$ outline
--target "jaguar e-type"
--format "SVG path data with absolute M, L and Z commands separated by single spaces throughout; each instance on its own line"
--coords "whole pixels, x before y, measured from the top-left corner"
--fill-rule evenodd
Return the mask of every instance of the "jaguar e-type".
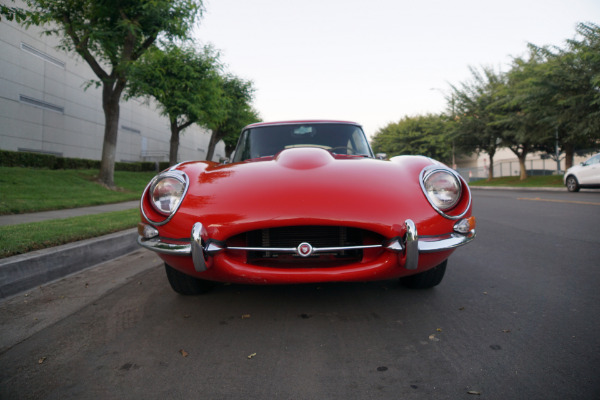
M 286 284 L 343 281 L 365 281 L 399 279 L 402 284 L 414 288 L 428 288 L 438 285 L 444 276 L 448 258 L 458 248 L 475 238 L 475 218 L 471 216 L 472 204 L 469 187 L 460 175 L 443 164 L 427 157 L 406 155 L 384 160 L 375 157 L 359 124 L 341 121 L 293 121 L 253 124 L 244 128 L 231 160 L 221 163 L 206 161 L 183 162 L 164 171 L 151 180 L 142 196 L 138 244 L 156 252 L 164 261 L 168 280 L 175 291 L 182 294 L 200 294 L 217 282 L 252 284 Z

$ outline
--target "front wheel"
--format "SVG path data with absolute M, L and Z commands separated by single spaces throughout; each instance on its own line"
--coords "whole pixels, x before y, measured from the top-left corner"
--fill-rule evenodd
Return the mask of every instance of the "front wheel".
M 420 273 L 402 278 L 400 278 L 400 282 L 402 285 L 412 289 L 426 289 L 431 288 L 439 284 L 442 280 L 444 276 L 447 264 L 447 260 L 442 262 L 442 263 L 431 269 Z
M 566 180 L 566 185 L 569 192 L 578 192 L 580 188 L 577 179 L 573 176 L 568 176 Z
M 169 282 L 173 290 L 178 293 L 184 295 L 198 295 L 206 292 L 210 290 L 214 287 L 214 282 L 199 279 L 183 273 L 177 270 L 165 263 L 166 274 Z

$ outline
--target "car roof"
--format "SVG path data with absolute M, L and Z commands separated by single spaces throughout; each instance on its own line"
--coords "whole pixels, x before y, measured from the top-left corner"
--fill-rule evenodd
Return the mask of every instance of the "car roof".
M 245 129 L 267 126 L 284 125 L 310 124 L 346 124 L 351 125 L 362 126 L 355 122 L 339 120 L 291 120 L 289 121 L 260 122 L 248 125 L 243 128 Z

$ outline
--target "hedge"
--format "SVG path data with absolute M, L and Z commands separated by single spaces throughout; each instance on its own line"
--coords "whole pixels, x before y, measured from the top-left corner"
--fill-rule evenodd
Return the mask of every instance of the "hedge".
M 26 152 L 19 152 L 0 150 L 0 166 L 5 167 L 24 167 L 46 169 L 100 169 L 100 160 L 94 160 L 75 158 L 66 158 L 47 154 Z M 155 162 L 115 162 L 115 170 L 120 171 L 131 171 L 135 172 L 150 171 L 157 171 L 157 166 Z M 163 170 L 169 167 L 169 162 L 160 162 L 158 165 L 158 171 Z

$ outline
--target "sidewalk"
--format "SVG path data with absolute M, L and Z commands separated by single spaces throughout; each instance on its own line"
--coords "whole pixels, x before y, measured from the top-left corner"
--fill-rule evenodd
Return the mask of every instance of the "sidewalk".
M 41 250 L 6 258 L 0 260 L 0 298 L 4 298 L 63 277 L 98 264 L 132 252 L 136 250 L 143 251 L 137 244 L 137 229 L 133 228 L 124 231 Z M 139 207 L 139 200 L 105 205 L 25 214 L 0 216 L 0 225 L 11 225 L 25 223 L 33 223 L 53 219 L 57 219 L 115 211 L 125 210 Z

